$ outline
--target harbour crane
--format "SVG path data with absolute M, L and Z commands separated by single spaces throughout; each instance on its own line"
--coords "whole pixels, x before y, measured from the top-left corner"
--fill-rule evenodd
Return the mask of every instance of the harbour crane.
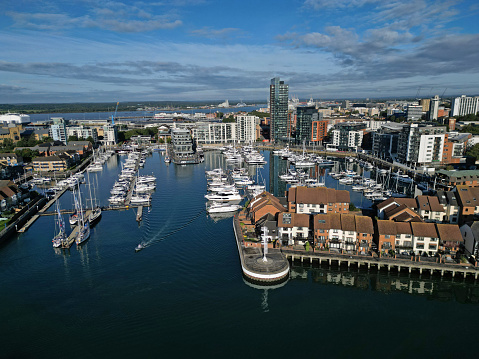
M 112 124 L 114 124 L 114 119 L 116 116 L 119 103 L 120 102 L 117 102 L 114 114 L 112 116 Z

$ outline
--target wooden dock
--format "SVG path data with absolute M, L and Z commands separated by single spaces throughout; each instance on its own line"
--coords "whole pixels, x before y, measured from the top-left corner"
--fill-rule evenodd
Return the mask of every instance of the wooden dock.
M 139 222 L 143 219 L 142 218 L 143 206 L 139 206 L 138 209 L 136 217 L 136 221 Z
M 62 248 L 70 248 L 73 244 L 74 243 L 80 229 L 80 227 L 79 225 L 75 225 L 67 240 L 67 242 L 62 245 Z M 85 213 L 85 218 L 88 218 L 91 213 L 91 210 L 87 210 Z
M 469 277 L 475 280 L 479 279 L 479 269 L 471 264 L 467 266 L 463 265 L 446 264 L 430 262 L 411 261 L 388 258 L 380 258 L 368 256 L 356 255 L 347 255 L 324 252 L 311 252 L 291 250 L 282 248 L 281 251 L 291 262 L 298 261 L 302 263 L 306 262 L 310 264 L 314 262 L 319 264 L 326 263 L 330 265 L 334 264 L 340 267 L 346 265 L 349 269 L 351 266 L 359 268 L 375 269 L 379 271 L 384 269 L 389 272 L 396 271 L 399 273 L 405 272 L 409 273 L 416 272 L 420 274 L 427 273 L 431 275 L 439 275 L 442 277 L 449 275 L 453 278 L 458 274 L 464 278 Z

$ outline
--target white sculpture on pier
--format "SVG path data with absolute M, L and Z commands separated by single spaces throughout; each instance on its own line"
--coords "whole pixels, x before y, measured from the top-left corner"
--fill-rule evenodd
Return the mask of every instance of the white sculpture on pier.
M 268 253 L 268 229 L 265 225 L 265 227 L 262 227 L 263 233 L 263 244 L 264 248 L 263 253 L 263 262 L 267 262 L 268 261 L 266 256 Z

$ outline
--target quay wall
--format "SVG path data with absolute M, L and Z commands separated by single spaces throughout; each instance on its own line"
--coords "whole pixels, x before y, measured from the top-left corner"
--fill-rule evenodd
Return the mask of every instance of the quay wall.
M 260 248 L 249 247 L 246 249 L 253 252 L 246 254 L 243 244 L 242 231 L 237 216 L 233 217 L 233 225 L 242 271 L 245 277 L 252 281 L 270 285 L 272 284 L 276 284 L 285 280 L 289 277 L 290 267 L 288 262 L 281 252 L 273 253 L 271 255 L 267 255 L 269 264 L 265 264 L 261 263 L 262 252 Z
M 2 243 L 13 236 L 17 233 L 18 229 L 22 228 L 24 224 L 40 210 L 44 207 L 47 201 L 44 197 L 39 195 L 28 203 L 26 207 L 19 212 L 12 218 L 7 227 L 3 229 L 0 233 L 0 243 Z

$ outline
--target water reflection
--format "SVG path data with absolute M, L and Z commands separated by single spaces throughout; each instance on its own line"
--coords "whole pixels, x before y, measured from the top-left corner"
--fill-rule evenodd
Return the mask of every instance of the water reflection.
M 382 273 L 371 273 L 366 271 L 342 270 L 331 268 L 316 268 L 292 267 L 290 276 L 291 280 L 307 280 L 311 278 L 313 283 L 325 285 L 336 285 L 374 291 L 388 294 L 396 292 L 425 296 L 429 299 L 435 299 L 443 301 L 456 301 L 462 303 L 479 303 L 479 287 L 475 286 L 473 282 L 461 280 L 452 280 L 449 278 L 436 278 L 429 275 L 420 276 L 416 275 Z
M 273 285 L 264 285 L 260 283 L 254 283 L 245 277 L 243 277 L 243 279 L 244 283 L 250 287 L 261 291 L 260 301 L 260 305 L 263 312 L 269 312 L 269 291 L 275 290 L 283 287 L 288 283 L 289 279 L 288 279 L 283 282 Z

